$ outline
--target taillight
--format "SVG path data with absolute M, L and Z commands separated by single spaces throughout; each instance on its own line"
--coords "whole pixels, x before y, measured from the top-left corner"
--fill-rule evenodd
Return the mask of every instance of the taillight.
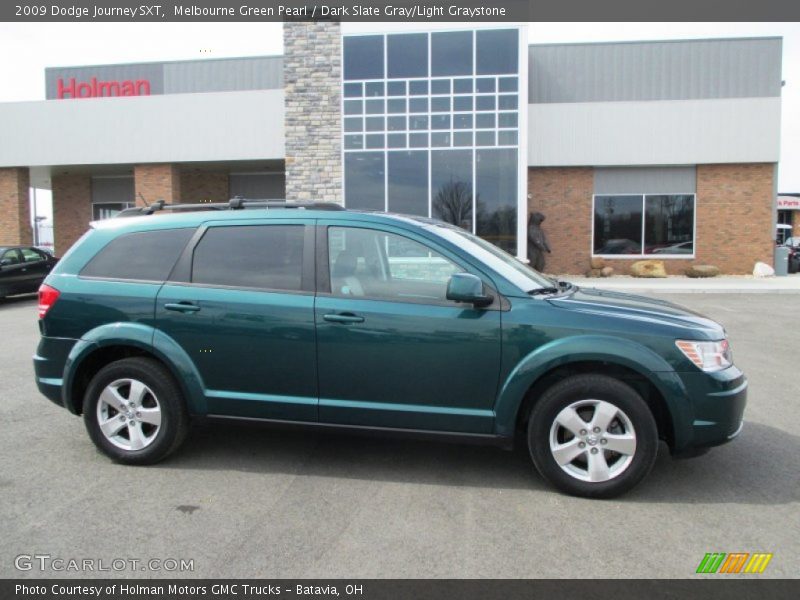
M 60 295 L 60 291 L 52 287 L 42 283 L 38 291 L 38 314 L 40 319 L 44 318 L 47 313 L 56 302 Z

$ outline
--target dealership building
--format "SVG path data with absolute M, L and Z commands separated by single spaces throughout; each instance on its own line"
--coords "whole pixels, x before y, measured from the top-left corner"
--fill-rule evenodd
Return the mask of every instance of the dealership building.
M 543 212 L 551 249 L 547 270 L 554 273 L 584 273 L 593 257 L 602 257 L 621 274 L 642 257 L 664 259 L 668 272 L 679 274 L 690 264 L 715 264 L 725 273 L 750 273 L 756 260 L 772 264 L 778 205 L 776 188 L 780 141 L 782 39 L 756 38 L 529 45 L 526 27 L 465 25 L 448 30 L 414 31 L 396 28 L 367 34 L 344 22 L 284 23 L 284 56 L 52 68 L 45 70 L 46 101 L 0 103 L 0 245 L 31 243 L 30 187 L 52 189 L 55 252 L 62 255 L 95 219 L 107 218 L 125 207 L 162 200 L 175 203 L 220 202 L 232 197 L 333 201 L 354 208 L 433 216 L 464 227 L 521 257 L 527 256 L 527 220 L 532 212 Z M 800 209 L 786 217 L 800 231 Z

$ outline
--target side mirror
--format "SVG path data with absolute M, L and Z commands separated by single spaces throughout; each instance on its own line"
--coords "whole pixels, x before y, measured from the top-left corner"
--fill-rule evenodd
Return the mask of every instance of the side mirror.
M 453 301 L 472 304 L 476 307 L 484 307 L 490 305 L 494 299 L 492 295 L 484 293 L 484 288 L 482 280 L 477 276 L 467 273 L 456 273 L 448 280 L 446 298 Z
M 9 265 L 12 264 L 12 260 L 7 258 L 3 258 L 5 259 L 0 260 L 0 267 L 4 267 Z

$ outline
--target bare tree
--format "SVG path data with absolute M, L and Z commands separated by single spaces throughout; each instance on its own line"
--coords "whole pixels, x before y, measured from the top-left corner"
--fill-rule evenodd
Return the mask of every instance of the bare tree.
M 434 197 L 432 205 L 434 216 L 444 221 L 469 230 L 472 230 L 473 198 L 471 185 L 463 181 L 456 181 L 451 178 L 449 182 L 441 186 Z

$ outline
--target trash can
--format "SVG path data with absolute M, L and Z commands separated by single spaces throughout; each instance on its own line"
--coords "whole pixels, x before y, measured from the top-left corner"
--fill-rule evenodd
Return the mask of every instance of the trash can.
M 790 250 L 788 246 L 776 246 L 774 256 L 774 268 L 776 276 L 787 276 L 788 272 L 788 265 Z

